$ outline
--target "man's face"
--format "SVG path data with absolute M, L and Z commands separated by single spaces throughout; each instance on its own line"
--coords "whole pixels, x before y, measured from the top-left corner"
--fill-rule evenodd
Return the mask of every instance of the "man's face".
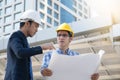
M 69 35 L 67 31 L 58 31 L 57 34 L 57 41 L 60 48 L 68 48 L 69 46 L 70 41 L 71 43 L 72 37 L 69 37 Z
M 39 24 L 35 23 L 37 22 L 32 22 L 30 26 L 29 24 L 27 31 L 27 35 L 30 37 L 34 36 L 35 34 L 38 30 Z

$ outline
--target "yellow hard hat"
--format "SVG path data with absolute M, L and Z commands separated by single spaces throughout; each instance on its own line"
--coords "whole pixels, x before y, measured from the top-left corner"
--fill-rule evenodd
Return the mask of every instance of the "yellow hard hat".
M 74 35 L 73 30 L 71 28 L 69 24 L 65 23 L 64 23 L 59 26 L 58 27 L 56 30 L 57 32 L 61 30 L 63 30 L 68 31 L 72 33 L 72 38 Z

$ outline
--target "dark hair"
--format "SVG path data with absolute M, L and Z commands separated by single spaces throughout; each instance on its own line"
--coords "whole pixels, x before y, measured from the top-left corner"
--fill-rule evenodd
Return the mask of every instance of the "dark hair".
M 68 31 L 67 30 L 69 37 L 72 37 L 72 32 Z M 60 31 L 57 31 L 57 35 L 58 33 Z M 65 31 L 66 31 L 66 30 L 65 29 Z
M 20 28 L 22 28 L 24 26 L 25 22 L 20 22 Z
M 70 38 L 71 36 L 72 38 L 72 32 L 67 31 Z
M 25 24 L 25 22 L 20 22 L 20 28 L 22 28 Z M 33 21 L 28 21 L 30 24 L 31 25 Z

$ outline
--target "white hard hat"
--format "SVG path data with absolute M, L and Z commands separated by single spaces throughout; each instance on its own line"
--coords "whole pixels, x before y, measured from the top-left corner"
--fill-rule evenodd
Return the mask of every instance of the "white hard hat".
M 39 12 L 32 10 L 28 10 L 24 12 L 20 18 L 20 21 L 23 22 L 29 21 L 33 21 L 39 24 L 40 26 L 41 24 L 41 22 Z

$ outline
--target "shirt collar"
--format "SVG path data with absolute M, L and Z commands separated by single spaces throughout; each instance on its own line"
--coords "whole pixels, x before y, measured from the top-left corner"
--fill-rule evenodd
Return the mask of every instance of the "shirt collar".
M 56 51 L 60 54 L 64 54 L 64 51 L 59 48 L 57 48 Z M 68 50 L 67 48 L 65 52 L 68 53 L 65 55 L 69 55 L 69 53 L 70 49 L 68 47 Z
M 22 37 L 26 38 L 25 34 L 23 32 L 19 30 L 18 32 L 20 33 Z
M 27 38 L 22 31 L 18 30 L 18 33 L 21 39 L 22 38 L 23 40 L 27 40 Z

